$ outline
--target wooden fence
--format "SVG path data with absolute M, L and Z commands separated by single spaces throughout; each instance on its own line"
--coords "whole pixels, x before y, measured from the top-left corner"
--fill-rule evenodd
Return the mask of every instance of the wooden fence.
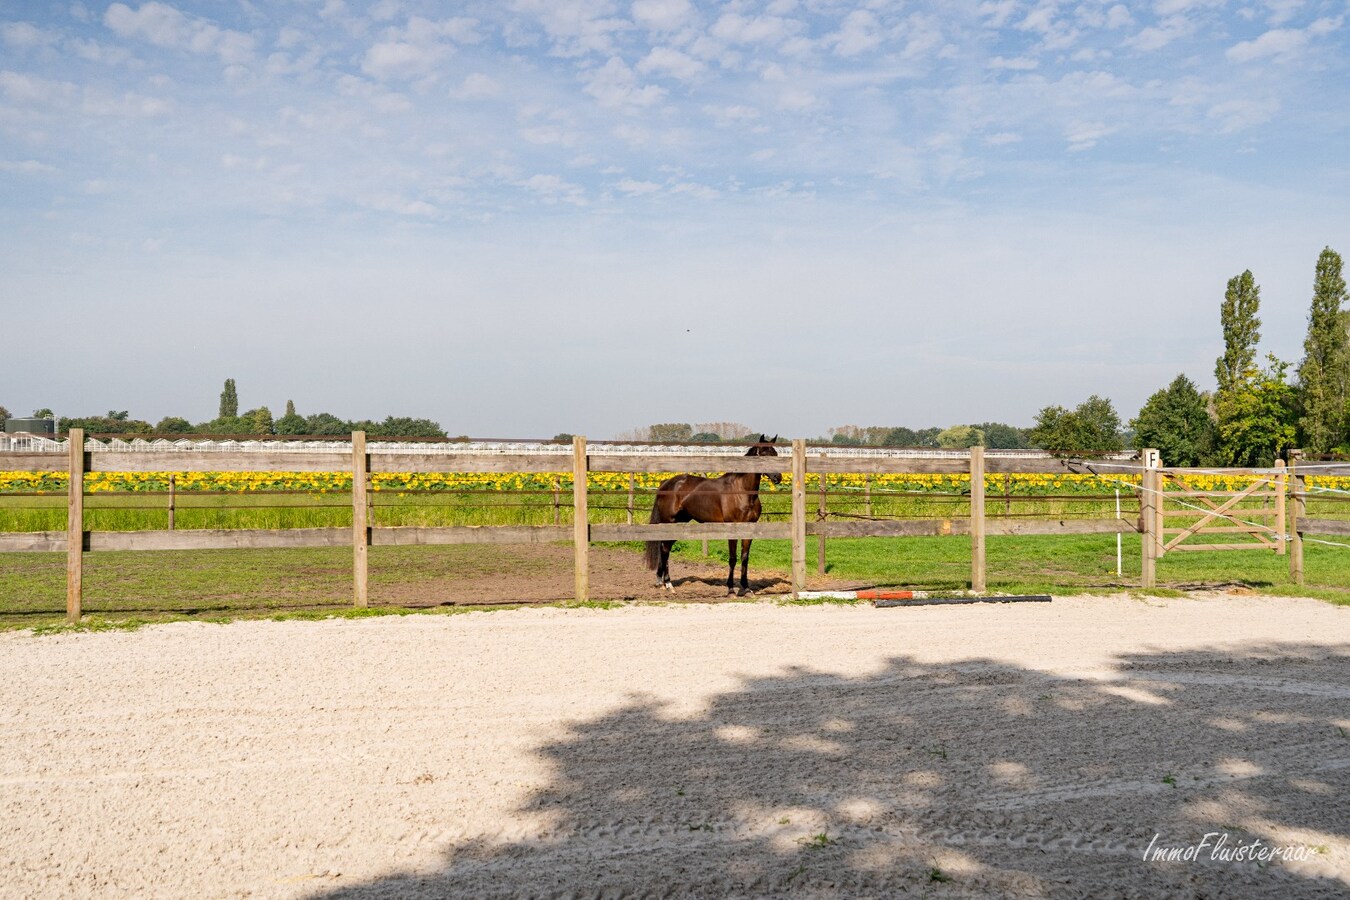
M 70 475 L 66 532 L 0 533 L 0 551 L 65 551 L 67 555 L 67 617 L 75 622 L 81 615 L 83 553 L 113 550 L 169 550 L 346 546 L 353 547 L 353 602 L 357 607 L 369 605 L 368 548 L 373 545 L 571 542 L 574 546 L 575 598 L 582 601 L 589 595 L 589 547 L 592 542 L 709 539 L 785 539 L 791 542 L 793 596 L 807 585 L 807 536 L 831 537 L 969 535 L 971 539 L 971 588 L 979 593 L 986 589 L 985 535 L 1126 533 L 1141 534 L 1142 586 L 1156 585 L 1156 561 L 1162 546 L 1161 473 L 1156 451 L 1143 451 L 1140 459 L 1087 461 L 1050 456 L 987 456 L 980 446 L 961 454 L 936 457 L 830 456 L 830 448 L 808 447 L 803 440 L 793 440 L 790 455 L 771 457 L 589 453 L 585 437 L 574 437 L 571 457 L 525 451 L 416 453 L 369 446 L 362 431 L 351 435 L 351 450 L 86 450 L 82 431 L 72 428 L 67 453 L 0 451 L 0 471 L 65 471 Z M 352 471 L 352 528 L 102 531 L 85 531 L 83 475 L 99 471 L 127 472 L 278 471 L 283 472 Z M 526 526 L 373 526 L 368 519 L 367 483 L 371 473 L 430 473 L 557 472 L 566 468 L 573 472 L 574 524 Z M 739 524 L 613 524 L 588 521 L 587 475 L 592 472 L 638 473 L 710 470 L 792 474 L 790 520 Z M 969 517 L 916 520 L 812 520 L 807 516 L 806 479 L 807 474 L 953 473 L 970 475 Z M 1109 473 L 1115 476 L 1138 473 L 1142 466 L 1139 519 L 989 519 L 985 517 L 985 473 Z M 1306 521 L 1301 516 L 1305 494 L 1302 476 L 1292 467 L 1290 572 L 1302 580 L 1301 530 L 1350 534 L 1350 523 Z

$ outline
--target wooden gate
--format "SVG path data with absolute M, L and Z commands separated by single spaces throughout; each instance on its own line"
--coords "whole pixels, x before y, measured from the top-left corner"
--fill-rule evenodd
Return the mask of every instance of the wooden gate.
M 1271 550 L 1280 556 L 1286 553 L 1286 520 L 1287 476 L 1284 461 L 1277 461 L 1274 472 L 1259 470 L 1224 474 L 1250 474 L 1253 482 L 1245 489 L 1228 491 L 1198 489 L 1193 486 L 1197 476 L 1213 474 L 1208 470 L 1180 469 L 1161 469 L 1161 493 L 1158 508 L 1158 556 L 1174 551 Z M 1246 535 L 1252 540 L 1214 543 L 1187 542 L 1192 538 L 1205 535 Z M 1187 517 L 1197 520 L 1185 525 L 1169 527 L 1166 520 Z M 1244 501 L 1262 501 L 1258 507 Z

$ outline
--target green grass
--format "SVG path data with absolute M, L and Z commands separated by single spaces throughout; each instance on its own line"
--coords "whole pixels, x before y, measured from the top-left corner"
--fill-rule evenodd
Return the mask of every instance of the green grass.
M 184 618 L 205 622 L 262 616 L 306 617 L 406 612 L 404 605 L 453 579 L 505 577 L 523 584 L 546 569 L 555 574 L 560 562 L 504 547 L 371 547 L 371 597 L 389 604 L 373 613 L 351 610 L 351 550 L 346 548 L 88 553 L 84 608 L 90 629 L 121 627 L 126 623 Z M 1116 576 L 1115 535 L 989 537 L 986 544 L 988 588 L 999 593 L 1067 593 L 1108 590 L 1137 591 L 1140 571 L 1139 537 L 1124 537 L 1123 574 Z M 1305 544 L 1305 587 L 1289 580 L 1287 558 L 1268 551 L 1170 553 L 1158 562 L 1159 595 L 1203 586 L 1236 585 L 1271 594 L 1319 597 L 1343 604 L 1350 598 L 1350 540 L 1329 537 L 1330 544 Z M 850 582 L 956 592 L 970 586 L 969 538 L 943 537 L 830 539 L 827 544 L 827 574 Z M 178 492 L 176 528 L 350 527 L 350 495 L 345 493 Z M 375 525 L 500 524 L 551 524 L 556 520 L 552 493 L 390 492 L 373 494 Z M 0 627 L 54 626 L 63 619 L 65 588 L 64 554 L 0 553 Z M 162 529 L 169 523 L 165 495 L 127 492 L 90 494 L 85 503 L 88 530 Z M 59 531 L 65 529 L 65 494 L 26 496 L 0 494 L 0 531 Z M 969 513 L 966 498 L 873 493 L 873 512 L 878 515 L 959 517 Z M 1054 500 L 1032 496 L 989 502 L 989 514 L 1114 516 L 1114 502 Z M 752 557 L 754 571 L 790 573 L 790 544 L 785 541 L 755 541 Z M 595 491 L 590 494 L 592 522 L 625 521 L 626 492 Z M 726 564 L 726 541 L 709 541 L 710 558 L 703 558 L 700 540 L 680 543 L 679 560 Z M 833 515 L 863 512 L 858 492 L 833 491 L 828 505 Z M 767 519 L 782 521 L 791 499 L 782 489 L 763 493 Z M 1345 504 L 1311 503 L 1311 516 L 1335 517 Z M 570 492 L 561 493 L 558 523 L 571 523 Z M 645 521 L 651 499 L 638 495 L 635 520 Z M 816 537 L 808 538 L 808 572 L 816 573 Z M 632 566 L 641 572 L 641 561 L 634 552 Z M 640 543 L 617 545 L 639 552 Z M 1127 501 L 1123 515 L 1135 514 Z
M 226 621 L 242 618 L 312 618 L 402 614 L 413 611 L 399 599 L 422 600 L 453 579 L 505 576 L 504 584 L 523 583 L 546 568 L 556 576 L 557 556 L 537 558 L 510 546 L 449 545 L 370 548 L 371 597 L 378 607 L 353 609 L 350 548 L 109 552 L 89 553 L 85 558 L 84 630 L 110 630 L 155 621 Z M 995 536 L 987 539 L 988 587 L 994 592 L 1067 594 L 1108 590 L 1138 592 L 1139 538 L 1125 540 L 1125 575 L 1116 577 L 1114 536 Z M 1309 543 L 1305 547 L 1306 586 L 1295 585 L 1289 580 L 1287 559 L 1266 551 L 1171 554 L 1158 562 L 1159 588 L 1151 594 L 1181 596 L 1179 589 L 1221 585 L 1286 596 L 1311 596 L 1350 606 L 1350 548 Z M 828 574 L 859 583 L 955 592 L 969 587 L 969 538 L 943 537 L 835 539 L 827 544 Z M 63 553 L 0 553 L 0 628 L 63 628 L 66 560 Z M 753 571 L 790 573 L 790 548 L 787 542 L 755 541 L 752 556 Z M 435 606 L 430 611 L 443 613 L 504 608 L 515 598 L 505 594 L 496 602 L 467 607 Z M 677 556 L 685 562 L 706 563 L 699 540 L 678 544 Z M 725 542 L 710 542 L 710 559 L 726 561 Z M 644 575 L 638 544 L 630 544 L 632 569 Z M 558 603 L 608 609 L 620 603 L 595 599 L 582 604 Z M 814 574 L 814 538 L 807 554 Z
M 1140 577 L 1140 537 L 1126 535 L 1122 541 L 1122 574 L 1117 577 L 1115 535 L 1027 535 L 986 537 L 986 568 L 989 591 L 1062 594 L 1107 589 L 1136 591 Z M 1312 596 L 1350 604 L 1350 546 L 1333 546 L 1305 542 L 1305 585 L 1297 585 L 1290 579 L 1288 558 L 1268 550 L 1170 553 L 1157 562 L 1158 582 L 1162 591 L 1234 585 L 1279 595 Z M 880 586 L 955 592 L 970 587 L 970 544 L 968 536 L 935 537 L 830 539 L 826 544 L 826 573 L 835 577 Z M 791 572 L 791 542 L 764 540 L 752 544 L 752 568 Z M 709 541 L 709 557 L 703 557 L 699 540 L 678 543 L 675 556 L 690 562 L 712 559 L 725 565 L 728 545 L 720 541 Z M 808 537 L 808 574 L 816 573 L 817 538 Z

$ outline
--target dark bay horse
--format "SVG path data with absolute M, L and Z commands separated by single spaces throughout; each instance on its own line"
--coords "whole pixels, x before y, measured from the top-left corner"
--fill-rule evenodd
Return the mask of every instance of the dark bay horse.
M 716 478 L 687 475 L 674 476 L 659 486 L 649 522 L 653 524 L 675 522 L 728 523 L 757 522 L 761 514 L 761 505 L 758 493 L 762 477 L 761 473 L 728 473 Z M 649 568 L 656 571 L 658 584 L 673 591 L 669 570 L 669 559 L 675 540 L 646 542 L 646 561 Z M 741 543 L 740 595 L 754 593 L 749 589 L 747 571 L 752 540 L 744 538 Z M 778 436 L 770 439 L 761 434 L 758 441 L 747 450 L 746 456 L 777 456 L 774 444 Z M 729 539 L 728 595 L 734 592 L 734 576 L 737 562 L 736 539 Z M 767 477 L 776 484 L 781 484 L 782 474 L 771 472 Z

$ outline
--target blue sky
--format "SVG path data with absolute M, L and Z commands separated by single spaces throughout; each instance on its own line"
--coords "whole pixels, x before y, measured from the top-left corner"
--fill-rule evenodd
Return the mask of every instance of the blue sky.
M 1207 388 L 1221 343 L 1217 311 L 1227 279 L 1250 267 L 1263 288 L 1263 349 L 1298 362 L 1319 250 L 1350 252 L 1350 3 L 1319 0 L 1160 0 L 1150 3 L 614 0 L 133 3 L 0 2 L 0 300 L 6 311 L 0 402 L 19 414 L 44 405 L 70 415 L 128 408 L 135 417 L 210 419 L 224 378 L 237 379 L 241 403 L 347 416 L 429 415 L 455 434 L 529 437 L 568 431 L 603 438 L 655 421 L 738 421 L 785 435 L 816 436 L 843 424 L 945 425 L 991 419 L 1028 425 L 1041 407 L 1109 395 L 1125 419 L 1180 371 Z

